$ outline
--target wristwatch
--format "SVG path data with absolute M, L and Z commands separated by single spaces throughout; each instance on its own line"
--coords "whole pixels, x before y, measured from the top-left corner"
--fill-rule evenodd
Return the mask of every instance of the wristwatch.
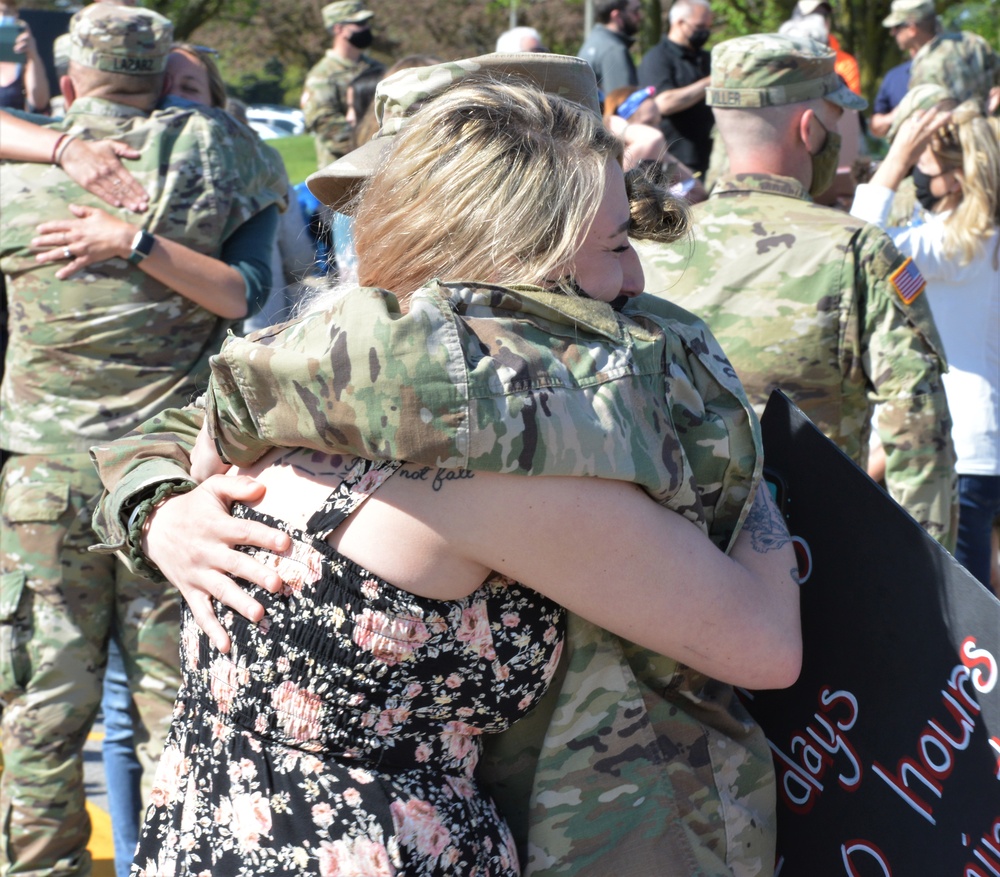
M 156 241 L 156 237 L 145 230 L 140 230 L 136 234 L 132 241 L 131 248 L 131 252 L 127 260 L 131 265 L 136 265 L 149 255 Z

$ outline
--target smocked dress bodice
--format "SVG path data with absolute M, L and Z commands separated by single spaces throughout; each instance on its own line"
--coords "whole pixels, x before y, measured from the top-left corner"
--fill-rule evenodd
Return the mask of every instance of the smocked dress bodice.
M 521 873 L 509 829 L 475 778 L 483 734 L 503 731 L 529 711 L 550 682 L 563 647 L 564 612 L 556 603 L 495 573 L 463 600 L 439 601 L 405 592 L 343 557 L 325 539 L 399 464 L 359 461 L 352 476 L 339 486 L 301 532 L 241 505 L 233 513 L 282 528 L 292 537 L 292 547 L 281 556 L 246 549 L 276 569 L 285 585 L 277 596 L 253 590 L 267 613 L 257 626 L 222 606 L 215 607 L 233 642 L 229 654 L 218 653 L 185 609 L 181 645 L 184 680 L 133 866 L 133 874 L 448 874 L 513 875 Z

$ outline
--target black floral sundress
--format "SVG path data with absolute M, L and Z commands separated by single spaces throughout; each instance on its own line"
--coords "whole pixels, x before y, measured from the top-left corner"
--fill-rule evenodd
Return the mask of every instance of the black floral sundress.
M 474 775 L 481 750 L 481 734 L 500 732 L 531 710 L 546 688 L 557 666 L 564 637 L 564 611 L 548 599 L 495 573 L 465 600 L 437 601 L 404 592 L 343 557 L 324 540 L 399 464 L 360 461 L 301 531 L 239 505 L 233 513 L 283 528 L 293 539 L 292 547 L 282 556 L 245 549 L 277 569 L 285 585 L 278 596 L 252 589 L 268 613 L 258 626 L 220 605 L 215 606 L 233 641 L 228 656 L 215 651 L 186 608 L 182 625 L 181 659 L 184 677 L 132 867 L 132 877 L 199 875 L 337 875 L 341 877 L 379 877 L 383 875 L 516 875 L 520 872 L 511 832 Z

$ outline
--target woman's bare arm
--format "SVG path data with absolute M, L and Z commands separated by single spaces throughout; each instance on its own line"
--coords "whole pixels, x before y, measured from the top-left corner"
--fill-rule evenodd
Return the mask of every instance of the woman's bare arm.
M 138 265 L 139 269 L 209 311 L 226 319 L 240 319 L 247 314 L 246 284 L 240 272 L 220 259 L 196 251 L 158 234 L 153 249 Z M 72 215 L 40 224 L 31 243 L 33 248 L 43 250 L 35 258 L 40 262 L 66 263 L 56 272 L 57 279 L 66 280 L 84 267 L 115 257 L 127 259 L 131 252 L 132 241 L 141 226 L 126 222 L 98 208 L 71 204 L 67 206 Z
M 59 142 L 63 133 L 57 129 L 35 124 L 0 110 L 0 159 L 38 163 L 49 163 L 57 156 L 59 165 L 75 182 L 113 207 L 123 207 L 133 212 L 143 212 L 148 208 L 149 196 L 123 165 L 121 159 L 137 159 L 140 152 L 124 143 L 111 140 L 91 141 L 74 138 L 67 144 Z
M 456 599 L 471 592 L 492 568 L 522 582 L 606 629 L 725 681 L 754 688 L 786 687 L 797 677 L 801 656 L 795 560 L 786 528 L 765 490 L 758 491 L 751 514 L 730 555 L 720 552 L 694 524 L 654 502 L 635 485 L 601 479 L 514 476 L 406 466 L 336 532 L 331 540 L 346 556 L 398 586 L 435 599 Z M 226 544 L 214 544 L 204 534 L 205 515 L 199 505 L 214 502 L 214 516 L 221 510 L 219 492 L 232 477 L 217 475 L 189 494 L 169 500 L 151 517 L 145 550 L 189 599 L 197 619 L 221 648 L 229 644 L 211 609 L 209 594 L 247 615 L 249 595 L 226 578 L 237 574 L 272 591 L 276 585 L 270 572 L 233 548 L 241 538 L 258 545 L 269 534 L 247 531 L 248 521 L 234 522 Z M 323 478 L 306 478 L 294 456 L 286 453 L 282 463 L 248 471 L 267 492 L 258 507 L 280 518 L 292 519 L 319 505 L 330 488 Z

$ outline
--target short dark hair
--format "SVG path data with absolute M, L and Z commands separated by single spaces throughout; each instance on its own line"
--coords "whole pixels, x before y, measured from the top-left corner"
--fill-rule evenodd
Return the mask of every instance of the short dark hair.
M 624 10 L 630 0 L 598 0 L 594 6 L 594 14 L 597 21 L 602 24 L 606 24 L 610 21 L 612 12 Z

